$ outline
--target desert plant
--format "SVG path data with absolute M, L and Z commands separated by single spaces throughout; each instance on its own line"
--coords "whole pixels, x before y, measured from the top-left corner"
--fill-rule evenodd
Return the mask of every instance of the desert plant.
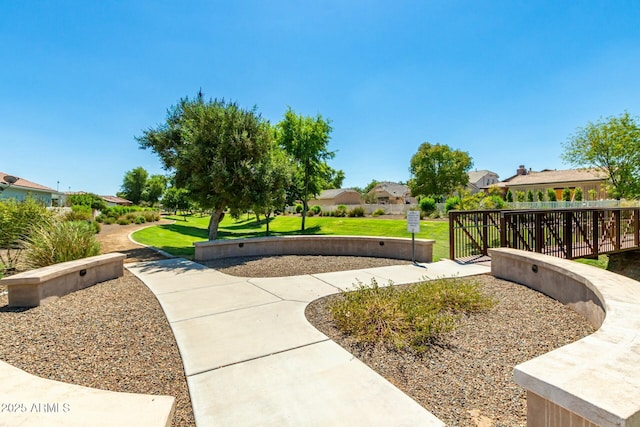
M 136 217 L 134 221 L 135 224 L 141 224 L 146 223 L 145 217 L 142 215 L 140 215 Z
M 419 203 L 420 210 L 421 210 L 424 214 L 429 215 L 436 210 L 436 203 L 434 199 L 430 198 L 426 197 L 428 198 L 422 198 Z
M 28 266 L 32 268 L 38 268 L 62 262 L 74 260 L 96 255 L 100 253 L 100 244 L 95 238 L 95 230 L 91 223 L 83 221 L 54 221 L 49 224 L 36 227 L 26 242 L 26 261 Z
M 348 216 L 351 217 L 364 217 L 365 215 L 365 211 L 363 207 L 359 206 L 357 206 L 350 210 L 349 209 Z
M 64 220 L 69 221 L 88 221 L 92 220 L 92 210 L 90 206 L 80 205 L 71 206 L 71 211 L 66 213 L 64 216 Z
M 381 342 L 390 347 L 397 348 L 411 348 L 419 352 L 426 350 L 428 346 L 442 334 L 455 328 L 460 314 L 490 309 L 495 303 L 480 292 L 479 286 L 475 281 L 464 279 L 442 279 L 427 281 L 401 289 L 392 286 L 380 287 L 374 278 L 369 286 L 358 283 L 354 292 L 344 292 L 330 303 L 329 308 L 334 320 L 341 331 L 350 335 L 359 343 L 366 344 Z

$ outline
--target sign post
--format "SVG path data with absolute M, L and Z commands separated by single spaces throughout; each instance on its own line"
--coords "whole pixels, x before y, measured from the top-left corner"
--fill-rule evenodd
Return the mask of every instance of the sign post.
M 413 264 L 416 264 L 415 257 L 415 233 L 420 233 L 420 211 L 411 210 L 407 212 L 407 231 L 412 233 L 412 258 Z

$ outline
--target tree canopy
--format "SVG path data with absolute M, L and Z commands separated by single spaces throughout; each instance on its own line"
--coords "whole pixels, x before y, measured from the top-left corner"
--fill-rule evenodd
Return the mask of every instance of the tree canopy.
M 468 172 L 473 165 L 472 159 L 466 151 L 452 150 L 449 146 L 441 144 L 431 144 L 426 142 L 421 144 L 417 152 L 412 158 L 410 164 L 410 171 L 413 177 L 409 182 L 409 186 L 414 196 L 420 195 L 431 196 L 438 198 L 452 194 L 455 189 L 468 184 Z
M 148 172 L 142 167 L 138 167 L 126 172 L 123 181 L 120 192 L 117 193 L 118 196 L 126 199 L 137 205 L 142 201 L 143 193 L 144 192 L 148 177 Z
M 640 126 L 636 118 L 631 117 L 627 111 L 620 116 L 601 119 L 594 123 L 590 122 L 583 128 L 578 128 L 575 134 L 570 137 L 564 145 L 563 159 L 574 166 L 583 167 L 592 167 L 600 169 L 609 182 L 609 193 L 616 198 L 638 198 L 640 194 Z
M 165 167 L 175 172 L 175 185 L 188 191 L 191 199 L 196 202 L 203 208 L 213 210 L 209 226 L 209 239 L 214 240 L 217 236 L 218 226 L 225 208 L 246 209 L 253 205 L 253 190 L 261 179 L 257 167 L 269 153 L 272 134 L 269 123 L 262 119 L 255 109 L 249 110 L 242 109 L 235 103 L 217 99 L 206 101 L 200 92 L 194 99 L 184 98 L 168 110 L 166 123 L 153 128 L 149 128 L 137 139 L 141 147 L 151 149 L 158 154 Z
M 336 178 L 341 182 L 340 176 L 332 177 L 333 170 L 326 164 L 326 160 L 333 158 L 335 153 L 328 150 L 328 146 L 332 129 L 329 121 L 323 119 L 321 115 L 314 117 L 307 117 L 296 114 L 290 107 L 286 112 L 283 119 L 277 126 L 277 136 L 279 144 L 293 159 L 296 169 L 292 191 L 296 194 L 292 196 L 301 200 L 303 205 L 301 230 L 305 230 L 305 220 L 308 209 L 308 200 L 320 193 L 329 181 Z

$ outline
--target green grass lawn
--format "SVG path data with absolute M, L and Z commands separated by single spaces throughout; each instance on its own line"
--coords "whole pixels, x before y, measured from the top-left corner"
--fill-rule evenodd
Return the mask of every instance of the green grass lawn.
M 303 234 L 300 230 L 301 220 L 300 216 L 278 216 L 270 220 L 270 235 L 294 235 L 301 234 L 381 236 L 411 238 L 411 234 L 407 232 L 407 221 L 402 219 L 311 217 L 306 219 L 306 229 Z M 174 224 L 154 226 L 137 231 L 133 235 L 134 241 L 161 249 L 174 255 L 192 259 L 194 255 L 193 242 L 206 241 L 208 237 L 208 228 L 209 217 L 187 216 L 166 217 L 175 220 Z M 264 220 L 257 224 L 254 217 L 248 219 L 244 217 L 237 221 L 227 216 L 219 227 L 218 238 L 227 239 L 266 236 L 266 228 Z M 415 238 L 435 240 L 433 261 L 449 257 L 449 234 L 447 221 L 421 221 L 421 231 Z

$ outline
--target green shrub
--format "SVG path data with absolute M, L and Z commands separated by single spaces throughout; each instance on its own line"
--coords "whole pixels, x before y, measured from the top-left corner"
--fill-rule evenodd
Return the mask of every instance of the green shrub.
M 93 211 L 90 206 L 77 205 L 73 205 L 75 206 L 71 206 L 71 212 L 67 212 L 64 217 L 64 220 L 69 221 L 88 221 L 92 220 Z
M 98 215 L 97 215 L 95 219 L 96 222 L 100 223 L 104 223 L 105 221 L 108 217 L 102 213 Z
M 131 224 L 131 220 L 130 220 L 125 217 L 121 217 L 123 218 L 120 218 L 115 222 L 119 225 L 127 225 Z
M 308 218 L 309 217 L 313 217 L 314 216 L 314 212 L 313 210 L 309 210 L 307 213 Z
M 534 194 L 532 190 L 530 188 L 527 192 L 526 197 L 527 201 L 530 202 L 534 202 Z
M 597 195 L 597 191 L 593 189 L 592 189 L 588 191 L 589 199 L 589 200 L 594 201 L 596 200 Z
M 100 244 L 95 238 L 95 229 L 93 225 L 85 221 L 54 221 L 49 224 L 37 227 L 27 241 L 26 246 L 26 261 L 29 267 L 38 268 L 54 264 L 83 258 L 100 254 Z
M 514 200 L 512 191 L 509 189 L 508 189 L 505 196 L 505 201 L 509 203 L 512 203 Z
M 116 219 L 111 217 L 105 217 L 103 221 L 104 224 L 107 225 L 114 224 L 116 223 Z
M 317 215 L 321 213 L 322 211 L 320 206 L 319 205 L 315 205 L 311 207 L 310 211 Z
M 579 202 L 583 200 L 583 193 L 582 188 L 578 187 L 577 187 L 574 192 L 574 201 L 575 201 Z
M 303 209 L 303 205 L 301 204 L 296 204 L 295 207 L 295 211 L 297 214 L 301 213 Z
M 494 301 L 482 294 L 477 283 L 470 279 L 441 279 L 419 283 L 402 289 L 391 286 L 380 287 L 374 278 L 368 287 L 359 282 L 355 291 L 343 293 L 328 305 L 334 320 L 341 331 L 353 337 L 357 343 L 368 344 L 380 342 L 397 349 L 410 348 L 420 352 L 425 351 L 430 344 L 442 334 L 455 328 L 460 314 L 487 310 L 494 306 Z
M 544 194 L 542 190 L 538 190 L 536 194 L 537 201 L 541 201 L 540 202 L 544 201 Z
M 548 201 L 557 201 L 557 198 L 555 190 L 551 188 L 547 189 L 547 197 Z
M 571 190 L 568 188 L 564 188 L 562 192 L 562 200 L 565 201 L 571 201 Z
M 461 199 L 458 197 L 453 196 L 455 197 L 446 198 L 445 207 L 445 211 L 448 212 L 451 210 L 459 209 L 461 206 Z
M 365 215 L 365 211 L 363 207 L 359 206 L 357 206 L 350 210 L 349 209 L 348 216 L 351 217 L 364 217 Z
M 424 213 L 424 214 L 429 215 L 436 210 L 436 203 L 434 199 L 430 198 L 422 198 L 419 203 L 420 210 Z
M 385 213 L 384 209 L 380 208 L 379 208 L 374 211 L 373 210 L 372 216 L 375 217 L 383 215 L 385 215 Z
M 502 209 L 505 207 L 505 203 L 500 196 L 487 196 L 482 199 L 479 204 L 479 209 L 493 210 L 496 209 Z
M 348 209 L 346 205 L 342 204 L 341 204 L 337 206 L 335 212 L 334 210 L 334 215 L 337 217 L 343 217 L 347 216 L 347 211 Z
M 135 224 L 141 224 L 146 223 L 145 217 L 142 215 L 140 215 L 136 217 L 134 221 Z
M 526 195 L 524 191 L 516 191 L 516 194 L 515 192 L 517 202 L 525 202 L 526 198 Z

